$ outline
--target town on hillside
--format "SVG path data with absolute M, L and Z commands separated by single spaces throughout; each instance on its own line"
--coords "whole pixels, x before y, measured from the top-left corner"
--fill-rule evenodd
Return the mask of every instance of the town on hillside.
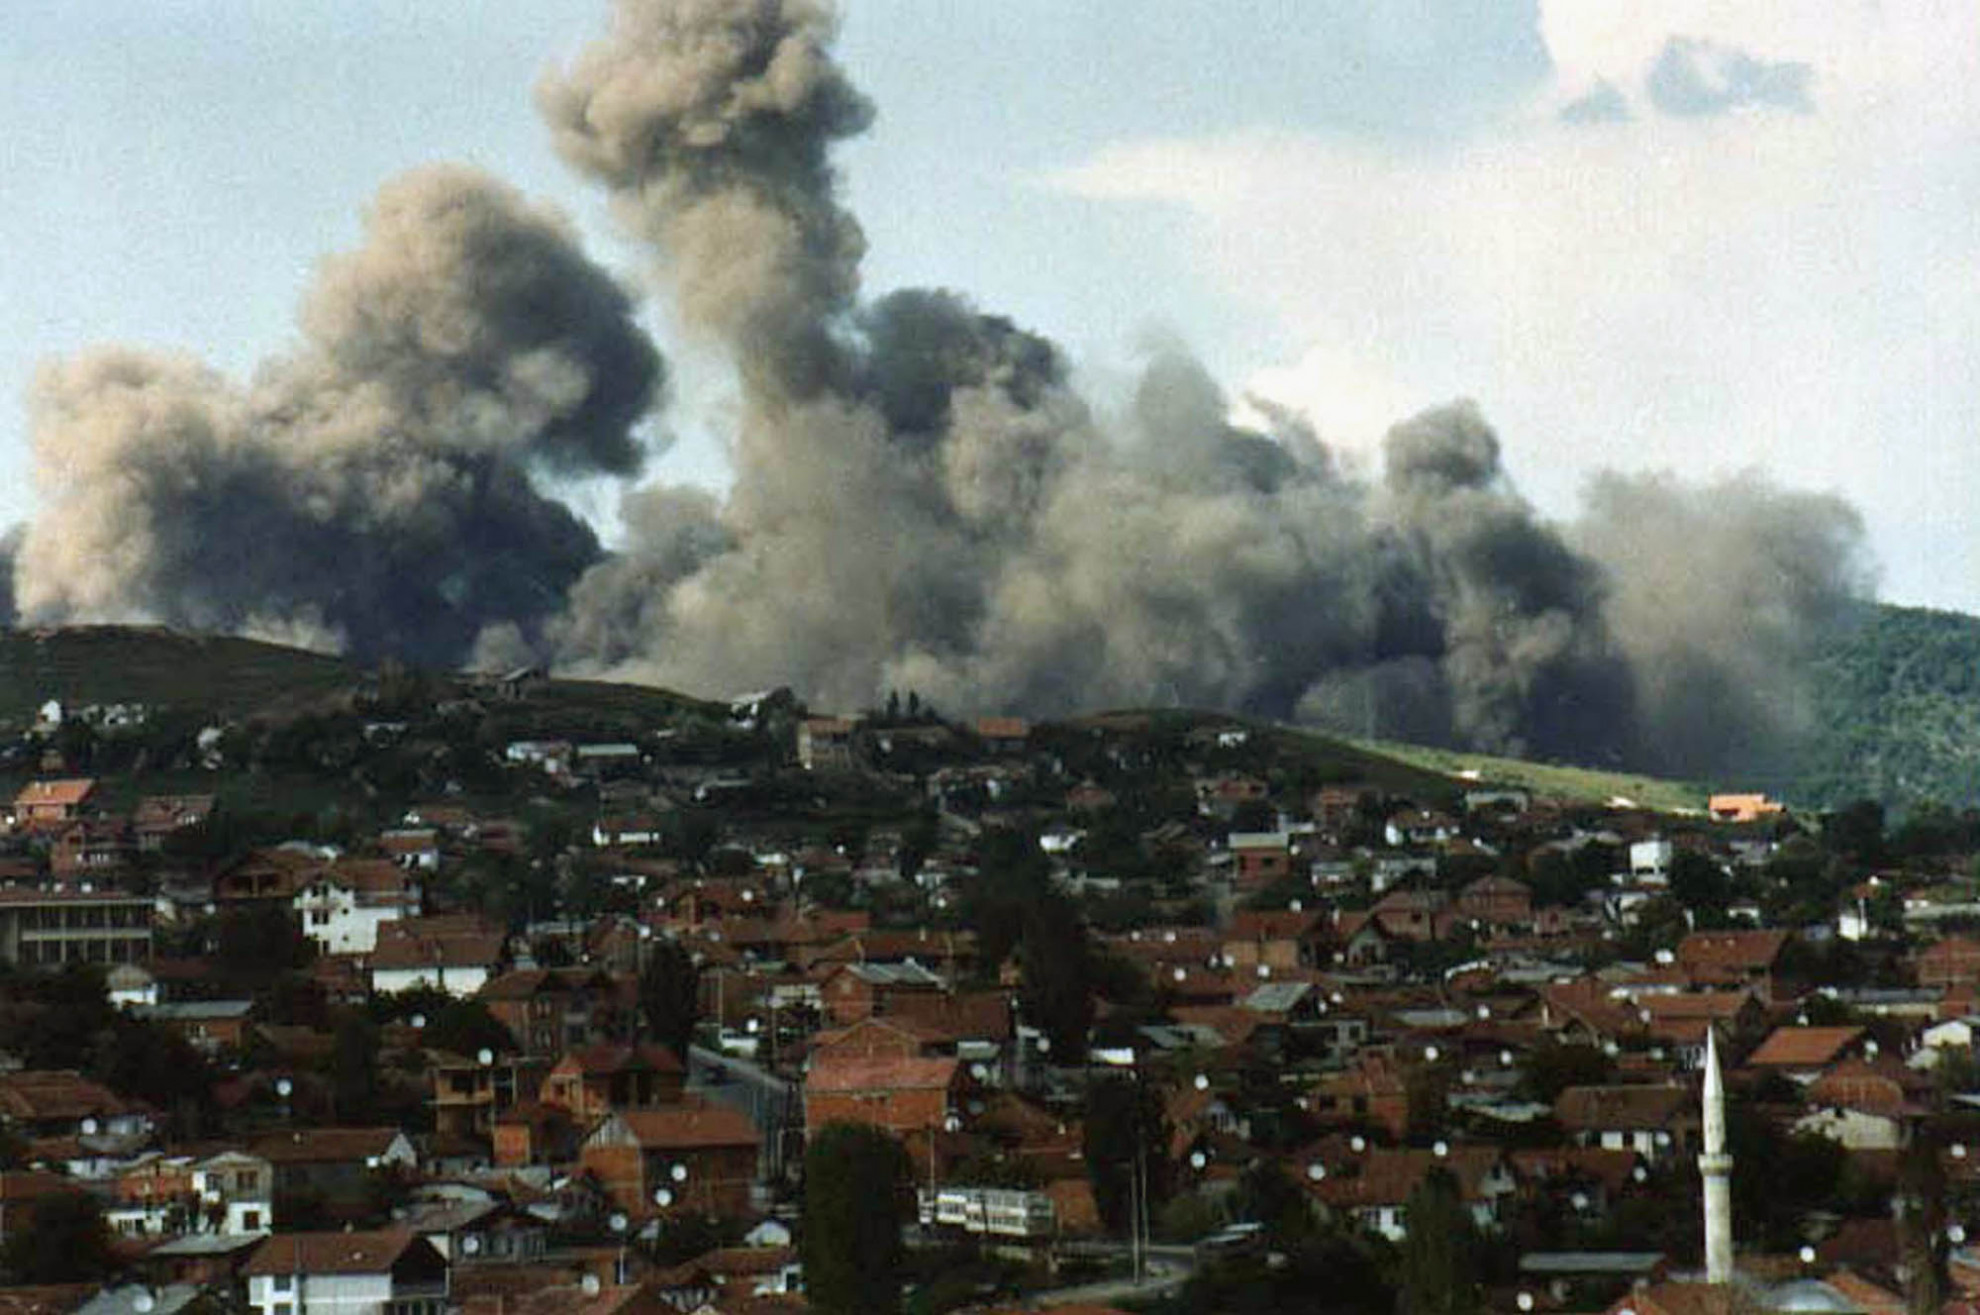
M 394 669 L 263 714 L 50 700 L 0 743 L 0 1305 L 10 1315 L 515 1315 L 1024 1310 L 1682 1312 L 1975 1310 L 1980 1300 L 1980 920 L 1980 814 L 1859 804 L 1816 816 L 1731 788 L 1664 811 L 1620 797 L 1567 797 L 1477 772 L 1446 776 L 1333 741 L 1239 719 L 1163 710 L 1034 724 L 1012 716 L 953 721 L 907 690 L 855 715 L 816 716 L 784 689 L 713 705 L 518 672 L 458 678 Z M 1706 1214 L 1718 1210 L 1731 1254 L 1708 1256 Z

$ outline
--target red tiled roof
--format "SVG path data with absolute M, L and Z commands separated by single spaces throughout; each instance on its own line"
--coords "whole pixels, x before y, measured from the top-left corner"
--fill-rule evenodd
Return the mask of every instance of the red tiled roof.
M 383 1155 L 401 1133 L 396 1127 L 337 1127 L 298 1129 L 272 1133 L 256 1139 L 249 1145 L 250 1152 L 276 1164 L 303 1163 L 358 1163 Z
M 1789 936 L 1785 929 L 1694 932 L 1682 939 L 1676 951 L 1677 961 L 1692 970 L 1755 971 L 1770 968 L 1778 958 Z
M 332 1274 L 371 1274 L 387 1272 L 419 1238 L 413 1232 L 402 1230 L 379 1230 L 359 1232 L 305 1232 L 270 1236 L 249 1258 L 242 1272 L 247 1276 L 287 1274 L 323 1275 Z
M 669 1073 L 682 1073 L 683 1067 L 677 1056 L 665 1047 L 650 1043 L 626 1044 L 603 1042 L 569 1051 L 556 1067 L 559 1072 L 577 1072 L 587 1075 L 601 1075 L 641 1069 Z
M 1687 1088 L 1673 1085 L 1603 1085 L 1568 1087 L 1555 1101 L 1555 1115 L 1564 1128 L 1574 1131 L 1590 1131 L 1610 1129 L 1654 1129 L 1666 1127 L 1688 1109 L 1695 1098 Z
M 893 1090 L 947 1089 L 956 1079 L 960 1062 L 953 1058 L 859 1058 L 827 1054 L 816 1057 L 806 1077 L 806 1091 L 841 1093 Z
M 755 1145 L 759 1140 L 759 1131 L 748 1118 L 734 1109 L 710 1102 L 688 1101 L 680 1104 L 646 1109 L 619 1111 L 607 1118 L 620 1122 L 642 1147 L 650 1149 L 678 1149 Z
M 82 804 L 94 790 L 96 783 L 92 778 L 29 781 L 15 796 L 16 807 L 46 807 L 50 806 L 73 807 Z
M 1864 1028 L 1853 1026 L 1809 1027 L 1784 1026 L 1775 1029 L 1745 1061 L 1747 1066 L 1801 1068 L 1820 1067 L 1833 1062 L 1859 1041 L 1864 1034 Z

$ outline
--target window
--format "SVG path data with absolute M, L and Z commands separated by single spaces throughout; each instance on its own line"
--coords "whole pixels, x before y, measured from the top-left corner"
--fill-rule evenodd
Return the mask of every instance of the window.
M 277 1292 L 287 1293 L 293 1291 L 293 1275 L 287 1274 L 277 1274 L 272 1277 L 272 1289 Z
M 248 1210 L 243 1212 L 242 1219 L 243 1230 L 252 1231 L 259 1230 L 261 1226 L 261 1216 L 259 1210 Z
M 237 1173 L 236 1178 L 236 1184 L 237 1192 L 244 1195 L 258 1191 L 259 1187 L 257 1170 L 245 1170 Z

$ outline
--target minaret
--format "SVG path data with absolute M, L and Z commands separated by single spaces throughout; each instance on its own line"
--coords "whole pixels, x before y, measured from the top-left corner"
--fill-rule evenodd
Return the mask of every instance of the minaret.
M 1703 1090 L 1703 1152 L 1697 1157 L 1703 1186 L 1704 1242 L 1707 1284 L 1723 1284 L 1732 1281 L 1734 1256 L 1730 1190 L 1732 1158 L 1726 1151 L 1725 1095 L 1713 1028 L 1708 1024 Z

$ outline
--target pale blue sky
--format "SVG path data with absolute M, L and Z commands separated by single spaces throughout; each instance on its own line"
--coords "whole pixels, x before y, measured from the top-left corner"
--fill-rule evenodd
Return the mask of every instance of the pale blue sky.
M 1571 515 L 1579 482 L 1598 464 L 1712 473 L 1759 466 L 1787 486 L 1848 492 L 1866 511 L 1889 597 L 1980 611 L 1980 371 L 1980 98 L 1972 4 L 1824 7 L 1675 0 L 1617 15 L 1596 4 L 1293 0 L 850 0 L 840 54 L 880 109 L 874 130 L 842 152 L 850 203 L 868 229 L 868 290 L 921 282 L 950 286 L 1061 340 L 1098 379 L 1117 376 L 1151 327 L 1181 335 L 1235 393 L 1254 388 L 1303 405 L 1352 452 L 1405 411 L 1464 393 L 1499 424 L 1515 479 L 1552 514 Z M 385 177 L 430 160 L 468 160 L 570 210 L 599 258 L 631 273 L 640 256 L 615 238 L 601 201 L 556 164 L 530 103 L 537 73 L 600 29 L 606 0 L 95 0 L 13 0 L 1 39 L 0 524 L 34 510 L 23 393 L 36 361 L 109 340 L 186 348 L 237 374 L 282 345 L 313 260 L 354 240 L 360 208 Z M 685 392 L 667 427 L 685 437 L 654 474 L 719 483 L 719 400 L 689 359 Z

